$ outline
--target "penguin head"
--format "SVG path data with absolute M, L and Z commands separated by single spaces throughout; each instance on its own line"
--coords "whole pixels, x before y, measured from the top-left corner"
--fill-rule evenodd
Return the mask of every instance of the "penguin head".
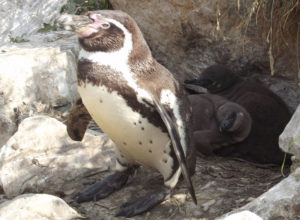
M 229 88 L 239 81 L 239 77 L 237 76 L 225 66 L 224 65 L 216 64 L 218 65 L 213 65 L 207 68 L 197 77 L 193 79 L 188 79 L 184 81 L 184 83 L 189 84 L 197 85 L 205 88 L 211 93 L 218 93 L 223 91 Z
M 75 30 L 75 33 L 78 35 L 80 44 L 83 49 L 90 52 L 108 52 L 119 51 L 124 46 L 125 42 L 125 33 L 127 30 L 123 24 L 115 18 L 110 18 L 113 16 L 108 16 L 104 13 L 94 12 L 89 12 L 85 15 L 90 19 L 90 23 L 84 27 Z M 126 39 L 130 41 L 132 39 Z M 124 19 L 123 23 L 126 21 Z
M 56 22 L 59 26 L 66 30 L 74 31 L 78 36 L 80 45 L 85 51 L 92 52 L 106 52 L 108 53 L 122 50 L 126 50 L 130 58 L 130 64 L 135 62 L 139 63 L 143 60 L 147 60 L 151 55 L 149 48 L 139 28 L 134 20 L 129 15 L 124 12 L 116 10 L 102 10 L 98 11 L 92 11 L 88 12 L 84 15 L 62 15 Z
M 220 132 L 227 132 L 234 133 L 235 135 L 235 139 L 237 139 L 241 140 L 247 137 L 249 134 L 251 130 L 252 124 L 252 120 L 250 114 L 241 106 L 236 103 L 230 102 L 229 101 L 217 108 L 216 116 L 219 123 L 219 128 Z

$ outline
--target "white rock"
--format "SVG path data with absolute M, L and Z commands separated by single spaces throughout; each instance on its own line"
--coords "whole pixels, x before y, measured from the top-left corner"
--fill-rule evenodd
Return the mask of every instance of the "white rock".
M 12 134 L 15 128 L 15 126 L 13 122 L 0 111 L 0 141 L 1 139 L 3 144 L 8 138 L 10 133 L 11 134 Z
M 7 45 L 0 47 L 0 111 L 2 115 L 0 120 L 2 124 L 5 117 L 7 124 L 11 123 L 11 129 L 0 127 L 0 131 L 2 138 L 0 140 L 0 147 L 6 142 L 16 128 L 20 120 L 36 113 L 47 112 L 50 106 L 62 106 L 71 103 L 79 97 L 77 90 L 76 63 L 76 59 L 78 52 L 78 45 L 76 37 L 72 34 L 64 32 L 54 32 L 45 34 L 39 34 L 32 36 L 32 41 L 28 42 L 11 45 Z M 42 103 L 45 106 L 37 111 L 37 106 L 41 106 Z
M 0 219 L 11 220 L 31 220 L 35 219 L 44 220 L 52 220 L 56 219 L 62 220 L 66 220 L 82 218 L 82 216 L 76 212 L 73 208 L 69 207 L 65 201 L 57 197 L 51 195 L 43 194 L 25 194 L 17 197 L 12 200 L 7 201 L 1 204 L 0 205 Z
M 296 158 L 300 158 L 300 104 L 288 124 L 285 128 L 282 134 L 280 135 L 279 140 L 279 145 L 282 150 L 286 152 L 288 152 L 296 156 Z
M 242 212 L 235 213 L 228 216 L 222 219 L 223 220 L 263 220 L 263 219 L 254 213 L 253 213 L 249 211 L 240 211 Z
M 18 130 L 1 149 L 0 154 L 0 183 L 7 197 L 11 198 L 25 192 L 39 192 L 54 193 L 58 191 L 65 191 L 70 190 L 70 186 L 76 182 L 75 179 L 95 172 L 109 170 L 114 164 L 113 143 L 104 135 L 96 136 L 86 133 L 82 142 L 77 142 L 73 141 L 68 137 L 65 125 L 55 119 L 45 116 L 36 116 L 25 119 L 20 125 Z
M 297 168 L 296 171 L 291 174 L 286 178 L 266 192 L 260 196 L 236 211 L 233 211 L 232 213 L 243 210 L 250 210 L 260 216 L 263 220 L 280 219 L 299 219 L 300 215 L 299 216 L 300 198 L 300 168 Z
M 0 45 L 6 42 L 9 42 L 9 34 L 13 37 L 19 37 L 23 35 L 25 37 L 37 32 L 39 29 L 43 28 L 43 23 L 50 24 L 60 15 L 60 11 L 63 5 L 66 4 L 67 0 L 38 0 L 40 1 L 32 0 L 21 0 L 23 1 L 15 0 L 1 0 L 0 3 Z
M 78 96 L 76 90 L 77 81 L 76 74 L 76 57 L 70 51 L 62 51 L 58 45 L 53 47 L 43 44 L 39 46 L 34 46 L 27 44 L 14 44 L 16 45 L 1 47 L 0 50 L 5 51 L 5 52 L 0 53 L 0 66 L 1 90 L 9 101 L 10 107 L 16 107 L 17 103 L 23 102 L 28 103 L 39 100 L 40 101 L 51 106 L 60 106 L 75 100 Z

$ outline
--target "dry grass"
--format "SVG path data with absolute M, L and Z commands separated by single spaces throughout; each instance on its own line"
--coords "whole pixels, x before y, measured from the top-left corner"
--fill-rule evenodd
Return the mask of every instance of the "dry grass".
M 300 44 L 299 40 L 300 34 L 300 0 L 253 0 L 252 4 L 245 16 L 243 18 L 239 28 L 241 28 L 244 33 L 246 33 L 249 25 L 255 18 L 255 23 L 262 28 L 266 35 L 266 40 L 269 46 L 268 52 L 270 63 L 271 75 L 274 75 L 274 68 L 275 62 L 273 54 L 285 48 L 294 48 L 296 51 L 298 72 L 296 78 L 299 85 L 300 73 L 300 54 L 299 48 Z M 237 6 L 239 10 L 241 4 L 240 0 L 237 0 Z

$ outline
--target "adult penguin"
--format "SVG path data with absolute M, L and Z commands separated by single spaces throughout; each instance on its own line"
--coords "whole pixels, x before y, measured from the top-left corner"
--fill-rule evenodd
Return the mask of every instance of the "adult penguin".
M 164 186 L 145 196 L 123 204 L 116 215 L 120 216 L 131 217 L 147 211 L 167 198 L 177 183 L 181 174 L 185 179 L 192 197 L 196 204 L 196 199 L 190 176 L 195 170 L 195 155 L 192 147 L 189 143 L 189 129 L 190 106 L 182 88 L 170 72 L 153 58 L 149 48 L 143 37 L 141 32 L 134 20 L 124 12 L 104 10 L 105 11 L 90 12 L 83 16 L 63 16 L 56 22 L 61 26 L 74 31 L 78 35 L 81 48 L 79 55 L 78 68 L 78 90 L 81 97 L 72 108 L 67 124 L 69 136 L 75 140 L 81 140 L 91 117 L 99 126 L 116 144 L 117 164 L 117 172 L 94 184 L 75 196 L 76 202 L 82 202 L 102 199 L 124 186 L 130 176 L 139 165 L 156 170 L 161 173 L 164 179 Z

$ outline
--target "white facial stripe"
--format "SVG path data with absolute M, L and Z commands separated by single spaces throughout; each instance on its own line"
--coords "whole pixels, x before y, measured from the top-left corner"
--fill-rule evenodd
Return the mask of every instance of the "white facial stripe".
M 161 103 L 169 106 L 172 110 L 174 115 L 176 119 L 176 123 L 178 128 L 178 130 L 180 137 L 182 147 L 185 154 L 186 156 L 186 148 L 187 150 L 185 139 L 185 129 L 184 124 L 179 111 L 179 106 L 177 101 L 177 97 L 169 90 L 167 89 L 165 89 L 161 91 L 161 96 L 160 101 Z
M 133 74 L 130 69 L 128 62 L 130 54 L 133 48 L 132 35 L 121 23 L 113 19 L 108 19 L 106 20 L 114 24 L 118 27 L 123 31 L 125 36 L 124 41 L 124 45 L 120 50 L 111 52 L 89 52 L 82 49 L 79 54 L 79 59 L 87 59 L 99 65 L 104 65 L 108 66 L 117 71 L 122 73 L 124 77 L 127 81 L 129 86 L 134 89 L 137 93 L 138 102 L 143 103 L 143 99 L 152 102 L 151 95 L 145 90 L 139 87 L 133 77 Z

